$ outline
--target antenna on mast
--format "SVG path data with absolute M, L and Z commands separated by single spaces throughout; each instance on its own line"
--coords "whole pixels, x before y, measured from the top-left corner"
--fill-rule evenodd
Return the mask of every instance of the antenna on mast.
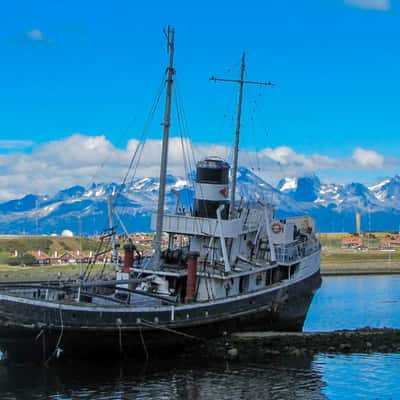
M 215 76 L 210 77 L 210 80 L 216 82 L 222 82 L 239 83 L 239 93 L 237 114 L 236 127 L 234 147 L 234 156 L 232 174 L 232 184 L 230 196 L 230 205 L 229 216 L 231 220 L 234 217 L 236 184 L 237 176 L 238 164 L 239 142 L 240 137 L 241 117 L 243 98 L 243 90 L 244 84 L 251 84 L 265 86 L 276 86 L 271 82 L 263 82 L 244 80 L 245 66 L 245 54 L 243 51 L 242 55 L 240 77 L 241 78 L 237 80 L 233 79 L 228 79 L 213 77 Z
M 164 28 L 163 31 L 167 41 L 166 46 L 167 44 L 167 53 L 169 54 L 172 49 L 170 49 L 174 47 L 174 34 L 175 32 L 173 28 L 172 28 L 168 25 L 167 29 Z

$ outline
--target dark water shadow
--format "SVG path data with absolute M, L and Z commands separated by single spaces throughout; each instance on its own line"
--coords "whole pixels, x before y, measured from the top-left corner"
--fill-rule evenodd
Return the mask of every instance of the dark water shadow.
M 135 399 L 237 399 L 323 399 L 322 389 L 324 385 L 319 372 L 313 368 L 313 359 L 309 357 L 285 358 L 274 358 L 253 364 L 236 362 L 232 363 L 224 361 L 219 362 L 196 359 L 192 354 L 191 359 L 171 355 L 167 358 L 151 359 L 147 362 L 131 360 L 127 361 L 113 361 L 105 358 L 101 362 L 75 361 L 61 364 L 53 363 L 49 368 L 28 359 L 16 361 L 0 361 L 0 397 L 5 400 L 24 399 Z

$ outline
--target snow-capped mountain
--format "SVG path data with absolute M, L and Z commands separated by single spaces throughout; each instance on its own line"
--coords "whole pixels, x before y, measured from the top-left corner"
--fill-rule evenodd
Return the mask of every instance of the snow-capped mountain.
M 305 202 L 331 208 L 337 208 L 338 210 L 355 209 L 362 211 L 370 209 L 380 210 L 388 206 L 388 200 L 396 200 L 400 208 L 400 177 L 397 176 L 374 185 L 367 187 L 360 183 L 352 183 L 344 185 L 329 183 L 330 184 L 322 183 L 317 176 L 313 176 L 296 178 L 284 178 L 278 183 L 277 188 L 291 197 L 298 202 Z
M 374 194 L 377 199 L 383 202 L 387 201 L 394 202 L 398 201 L 400 197 L 400 176 L 396 175 L 395 177 L 386 179 L 382 181 L 377 184 L 367 187 Z
M 299 202 L 312 202 L 317 200 L 319 192 L 321 187 L 321 183 L 318 177 L 314 175 L 310 176 L 295 178 L 284 178 L 278 182 L 277 188 L 281 191 L 291 196 L 295 200 Z
M 286 193 L 295 191 L 297 187 L 297 178 L 290 178 L 284 177 L 286 178 L 283 178 L 278 182 L 277 189 L 281 191 L 282 192 L 286 192 Z
M 375 230 L 396 230 L 400 224 L 400 176 L 386 179 L 374 185 L 367 187 L 359 183 L 352 183 L 344 185 L 322 183 L 316 175 L 297 178 L 283 178 L 275 188 L 246 167 L 241 167 L 238 171 L 238 201 L 253 202 L 260 200 L 273 203 L 276 207 L 278 216 L 282 217 L 294 215 L 309 214 L 315 218 L 321 231 L 354 231 L 356 210 L 361 212 L 363 224 Z M 30 194 L 20 199 L 13 200 L 0 204 L 0 234 L 36 233 L 43 234 L 59 233 L 66 228 L 76 233 L 91 234 L 104 230 L 107 226 L 107 200 L 110 194 L 119 193 L 115 203 L 116 219 L 121 219 L 128 231 L 149 231 L 151 214 L 156 210 L 159 184 L 158 178 L 147 177 L 137 179 L 122 186 L 115 183 L 94 183 L 87 188 L 76 186 L 62 190 L 51 196 L 44 195 L 38 196 Z M 166 196 L 166 208 L 170 213 L 178 207 L 190 210 L 193 199 L 193 191 L 190 180 L 169 175 L 167 179 Z

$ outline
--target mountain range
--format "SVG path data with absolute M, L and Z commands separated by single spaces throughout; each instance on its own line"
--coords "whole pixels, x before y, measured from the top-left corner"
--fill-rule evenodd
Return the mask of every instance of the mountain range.
M 75 186 L 59 191 L 54 196 L 29 194 L 22 198 L 0 203 L 0 234 L 59 234 L 66 229 L 70 230 L 75 234 L 89 235 L 102 232 L 107 226 L 107 198 L 114 193 L 119 193 L 114 205 L 116 213 L 115 221 L 121 231 L 123 225 L 128 232 L 150 231 L 150 216 L 156 210 L 159 183 L 157 178 L 138 178 L 123 186 L 113 183 L 94 183 L 89 187 Z M 241 167 L 238 171 L 238 197 L 243 202 L 252 202 L 262 199 L 275 205 L 279 218 L 307 213 L 316 219 L 320 232 L 355 232 L 355 212 L 361 212 L 362 230 L 400 230 L 400 176 L 389 177 L 368 187 L 360 183 L 339 184 L 324 183 L 315 175 L 296 178 L 283 178 L 275 188 L 248 168 Z M 189 210 L 193 199 L 193 191 L 189 180 L 169 175 L 167 179 L 166 198 L 166 208 L 172 213 L 177 207 Z

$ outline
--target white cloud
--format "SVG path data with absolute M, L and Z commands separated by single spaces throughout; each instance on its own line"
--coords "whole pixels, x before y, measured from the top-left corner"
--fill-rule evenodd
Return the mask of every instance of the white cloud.
M 344 0 L 346 4 L 356 7 L 360 8 L 376 10 L 381 11 L 389 11 L 391 7 L 391 5 L 390 0 Z
M 283 165 L 290 165 L 294 164 L 301 165 L 305 167 L 309 167 L 312 168 L 312 160 L 308 159 L 305 155 L 297 154 L 294 150 L 289 147 L 285 146 L 281 146 L 274 149 L 265 149 L 260 152 L 261 155 L 268 157 L 273 160 Z
M 6 154 L 0 154 L 0 200 L 4 201 L 30 193 L 43 194 L 52 194 L 61 189 L 77 184 L 87 186 L 94 182 L 121 182 L 127 170 L 130 160 L 138 145 L 138 140 L 130 140 L 124 149 L 116 148 L 104 135 L 94 136 L 75 134 L 65 138 L 34 147 L 31 154 L 22 153 L 15 147 L 13 152 Z M 283 176 L 297 176 L 324 171 L 366 171 L 377 168 L 381 170 L 387 167 L 397 170 L 400 166 L 400 160 L 396 158 L 385 158 L 377 152 L 356 147 L 352 156 L 347 158 L 334 158 L 319 154 L 302 154 L 289 147 L 283 146 L 275 148 L 265 148 L 258 152 L 242 150 L 239 155 L 239 164 L 250 168 L 269 182 L 274 183 Z M 144 147 L 141 156 L 141 161 L 136 172 L 136 177 L 157 177 L 159 173 L 161 146 L 161 140 L 149 140 Z M 169 149 L 169 173 L 182 176 L 185 174 L 182 146 L 191 150 L 191 141 L 178 138 L 171 138 Z M 197 144 L 192 147 L 197 160 L 210 155 L 221 157 L 228 160 L 232 157 L 232 150 L 229 146 L 204 144 Z M 195 167 L 192 161 L 190 167 Z
M 355 149 L 353 154 L 353 158 L 360 166 L 368 168 L 379 168 L 383 167 L 385 161 L 383 156 L 376 152 L 372 150 L 361 149 L 360 147 Z
M 30 31 L 28 31 L 25 33 L 28 38 L 34 41 L 41 41 L 45 40 L 45 37 L 43 33 L 38 29 L 33 29 Z

